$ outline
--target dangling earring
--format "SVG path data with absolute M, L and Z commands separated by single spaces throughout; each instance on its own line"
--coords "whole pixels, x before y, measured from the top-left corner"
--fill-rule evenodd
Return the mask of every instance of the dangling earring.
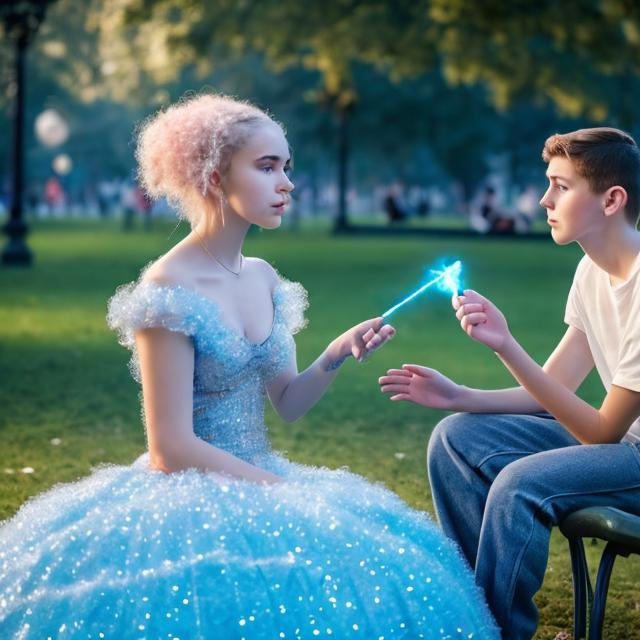
M 205 187 L 203 191 L 203 197 L 207 213 L 208 225 L 215 229 L 220 224 L 224 225 L 223 209 L 222 204 L 223 194 L 220 186 L 215 184 L 210 179 L 205 183 Z
M 224 206 L 226 202 L 226 197 L 222 188 L 221 184 L 217 184 L 212 182 L 211 178 L 213 174 L 212 172 L 207 183 L 208 192 L 215 198 L 218 210 L 218 217 L 222 227 L 225 227 Z
M 221 223 L 223 229 L 225 225 L 224 208 L 224 203 L 226 200 L 225 196 L 221 189 L 218 189 L 219 193 L 218 201 L 219 215 Z

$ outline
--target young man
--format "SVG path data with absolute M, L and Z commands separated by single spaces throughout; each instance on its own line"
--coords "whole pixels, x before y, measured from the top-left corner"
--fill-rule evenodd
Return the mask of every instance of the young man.
M 533 598 L 543 582 L 551 528 L 571 512 L 587 506 L 609 505 L 640 515 L 640 265 L 640 234 L 637 230 L 640 193 L 640 151 L 631 136 L 612 128 L 595 128 L 549 137 L 543 151 L 550 186 L 540 202 L 546 210 L 552 236 L 557 244 L 579 243 L 585 254 L 576 271 L 565 312 L 567 332 L 542 368 L 531 359 L 510 333 L 505 317 L 489 300 L 469 289 L 452 301 L 466 334 L 493 349 L 521 386 L 516 388 L 488 391 L 461 387 L 433 369 L 413 365 L 391 370 L 379 380 L 383 391 L 398 400 L 461 412 L 448 417 L 436 426 L 430 441 L 428 455 L 429 476 L 437 515 L 445 532 L 457 542 L 473 568 L 506 640 L 531 639 L 538 621 Z M 594 409 L 574 394 L 595 364 L 607 393 L 600 409 Z

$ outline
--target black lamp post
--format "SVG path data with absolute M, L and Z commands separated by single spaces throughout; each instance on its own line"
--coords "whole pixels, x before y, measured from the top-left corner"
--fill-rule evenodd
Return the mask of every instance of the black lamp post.
M 1 254 L 2 263 L 8 265 L 30 265 L 32 261 L 32 254 L 24 239 L 27 232 L 27 226 L 23 219 L 23 145 L 24 123 L 24 72 L 26 53 L 28 46 L 45 16 L 46 9 L 51 0 L 0 0 L 0 19 L 3 24 L 6 37 L 13 42 L 15 49 L 15 73 L 16 93 L 14 109 L 14 141 L 12 157 L 13 183 L 9 221 L 3 229 L 9 240 Z

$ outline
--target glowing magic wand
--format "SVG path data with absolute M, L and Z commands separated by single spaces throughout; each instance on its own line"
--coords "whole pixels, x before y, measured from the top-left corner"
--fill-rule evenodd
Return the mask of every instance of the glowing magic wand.
M 449 292 L 453 295 L 462 295 L 461 279 L 462 265 L 461 261 L 457 260 L 453 264 L 446 266 L 441 270 L 431 270 L 435 277 L 382 314 L 382 318 L 387 318 L 397 310 L 415 298 L 434 285 L 438 285 L 438 288 L 444 291 Z

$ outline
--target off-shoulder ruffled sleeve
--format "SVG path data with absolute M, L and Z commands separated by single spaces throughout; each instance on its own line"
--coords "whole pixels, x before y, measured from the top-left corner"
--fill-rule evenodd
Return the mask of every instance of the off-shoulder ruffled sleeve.
M 308 324 L 304 314 L 309 305 L 308 300 L 308 294 L 305 288 L 299 283 L 281 279 L 274 293 L 274 299 L 279 313 L 285 326 L 292 335 L 302 330 Z
M 119 287 L 109 301 L 108 305 L 107 322 L 110 328 L 118 334 L 119 343 L 131 350 L 132 354 L 129 368 L 134 378 L 140 382 L 140 374 L 134 334 L 137 329 L 158 327 L 181 333 L 191 337 L 197 332 L 202 316 L 195 312 L 193 302 L 185 288 L 161 285 L 152 282 L 144 283 L 133 282 Z
M 197 332 L 199 316 L 193 312 L 193 306 L 190 302 L 188 292 L 183 288 L 160 285 L 155 283 L 134 283 L 120 286 L 108 304 L 107 320 L 109 327 L 118 333 L 120 344 L 130 349 L 135 346 L 134 331 L 143 328 L 159 327 L 192 336 Z

